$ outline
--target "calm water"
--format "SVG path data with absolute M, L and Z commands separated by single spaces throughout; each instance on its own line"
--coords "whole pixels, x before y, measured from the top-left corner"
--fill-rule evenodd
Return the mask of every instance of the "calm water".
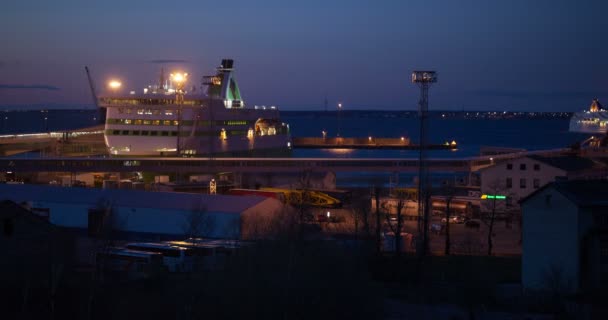
M 444 158 L 462 157 L 478 155 L 481 146 L 493 146 L 523 148 L 530 150 L 557 148 L 568 146 L 577 141 L 584 139 L 587 135 L 568 132 L 568 119 L 503 119 L 499 120 L 477 119 L 446 118 L 444 119 L 430 119 L 430 142 L 435 143 L 456 140 L 460 146 L 457 151 L 438 150 L 429 152 L 432 157 Z M 410 137 L 413 142 L 418 141 L 419 136 L 417 119 L 401 116 L 397 113 L 379 112 L 370 118 L 370 112 L 352 112 L 342 115 L 339 122 L 336 114 L 319 112 L 306 114 L 282 112 L 282 120 L 290 125 L 293 136 L 322 136 L 322 130 L 328 131 L 328 136 L 335 136 L 340 125 L 341 136 L 350 137 Z M 0 130 L 3 134 L 10 133 L 43 132 L 49 130 L 75 129 L 95 125 L 97 115 L 95 111 L 89 110 L 67 111 L 63 110 L 51 110 L 47 112 L 34 111 L 28 112 L 0 112 Z M 417 151 L 379 150 L 294 150 L 294 157 L 393 157 L 400 158 L 417 156 Z

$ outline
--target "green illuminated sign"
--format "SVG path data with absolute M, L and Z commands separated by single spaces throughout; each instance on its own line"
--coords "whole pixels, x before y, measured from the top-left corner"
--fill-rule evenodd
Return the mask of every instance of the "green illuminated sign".
M 502 195 L 493 195 L 483 194 L 481 197 L 481 199 L 492 199 L 505 200 L 506 198 L 506 196 Z

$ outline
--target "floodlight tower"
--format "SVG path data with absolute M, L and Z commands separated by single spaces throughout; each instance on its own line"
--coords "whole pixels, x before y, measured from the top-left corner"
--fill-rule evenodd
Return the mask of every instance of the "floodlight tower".
M 419 148 L 418 198 L 418 227 L 419 235 L 423 238 L 418 242 L 417 251 L 420 256 L 425 256 L 428 252 L 428 223 L 430 204 L 430 181 L 428 163 L 427 159 L 428 157 L 428 91 L 431 84 L 437 82 L 437 76 L 435 71 L 413 71 L 412 76 L 412 82 L 418 85 L 420 89 L 419 112 L 420 137 Z

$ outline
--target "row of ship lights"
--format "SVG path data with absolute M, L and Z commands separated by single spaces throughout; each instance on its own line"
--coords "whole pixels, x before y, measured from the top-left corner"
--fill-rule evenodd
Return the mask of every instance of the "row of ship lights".
M 188 73 L 170 73 L 171 80 L 178 84 L 178 90 L 183 87 L 183 83 L 187 80 Z M 115 91 L 119 90 L 122 86 L 122 82 L 118 80 L 114 79 L 108 82 L 108 86 L 110 90 Z M 268 109 L 272 110 L 276 110 L 278 108 L 275 106 L 270 106 L 268 107 L 264 105 L 260 106 L 255 105 L 254 108 L 256 110 L 261 109 L 259 110 L 264 110 Z M 176 93 L 175 89 L 170 88 L 168 91 L 170 93 Z M 148 93 L 148 88 L 144 88 L 144 94 Z M 130 94 L 135 94 L 135 91 L 130 91 Z
M 167 91 L 170 93 L 183 93 L 183 88 L 188 76 L 188 73 L 175 72 L 170 74 L 170 78 L 172 82 L 175 82 L 177 89 L 169 88 Z M 117 79 L 111 79 L 108 83 L 108 88 L 112 91 L 118 91 L 122 86 L 122 82 Z M 144 94 L 148 93 L 148 88 L 144 88 Z M 135 95 L 135 91 L 128 92 L 132 95 Z

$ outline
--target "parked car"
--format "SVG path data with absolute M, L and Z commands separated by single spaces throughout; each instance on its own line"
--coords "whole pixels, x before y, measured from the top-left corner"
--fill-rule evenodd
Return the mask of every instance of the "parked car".
M 461 224 L 465 222 L 465 218 L 462 216 L 450 216 L 450 223 L 452 223 Z M 446 223 L 447 219 L 444 216 L 441 221 L 442 223 Z

